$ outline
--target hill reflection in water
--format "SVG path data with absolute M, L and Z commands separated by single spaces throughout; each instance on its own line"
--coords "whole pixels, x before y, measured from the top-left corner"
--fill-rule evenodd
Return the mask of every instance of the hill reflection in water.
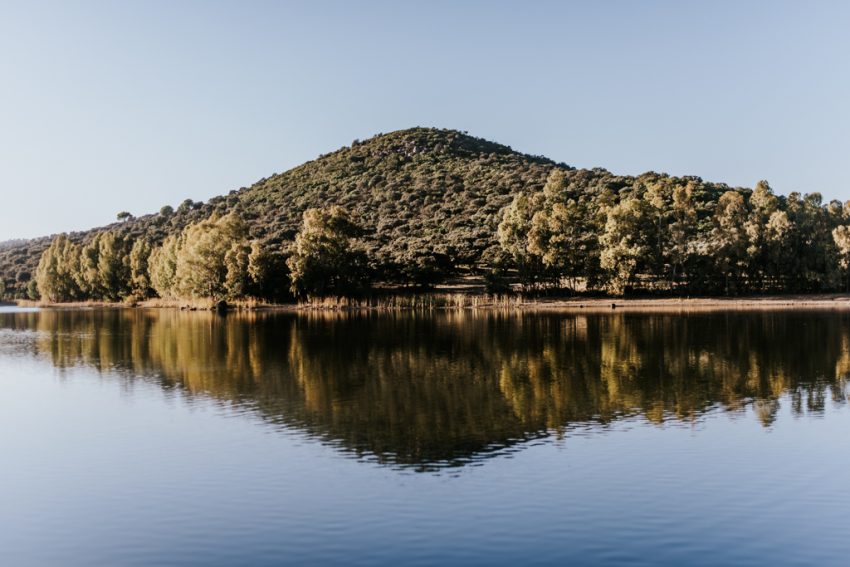
M 836 311 L 732 311 L 703 313 L 555 313 L 464 311 L 425 313 L 260 313 L 227 315 L 146 310 L 49 311 L 0 314 L 0 329 L 37 331 L 28 347 L 60 369 L 83 365 L 126 380 L 156 380 L 165 388 L 179 388 L 193 395 L 208 396 L 259 414 L 266 422 L 296 428 L 313 437 L 383 463 L 420 469 L 467 463 L 531 438 L 567 434 L 572 427 L 600 428 L 615 420 L 641 418 L 657 424 L 695 422 L 708 411 L 744 412 L 750 406 L 759 420 L 768 428 L 776 418 L 781 400 L 788 399 L 795 414 L 818 414 L 829 403 L 847 403 L 846 377 L 850 371 L 850 314 Z

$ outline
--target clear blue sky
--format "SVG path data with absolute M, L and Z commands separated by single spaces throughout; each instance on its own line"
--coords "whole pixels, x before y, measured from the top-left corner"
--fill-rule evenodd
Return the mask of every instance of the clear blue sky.
M 418 125 L 454 128 L 580 167 L 602 166 L 616 173 L 669 172 L 748 186 L 766 177 L 778 192 L 819 191 L 827 198 L 850 199 L 850 2 L 706 1 L 476 2 L 472 1 L 368 2 L 65 1 L 0 3 L 0 241 L 108 224 L 121 209 L 140 215 L 186 199 L 205 200 L 374 134 Z

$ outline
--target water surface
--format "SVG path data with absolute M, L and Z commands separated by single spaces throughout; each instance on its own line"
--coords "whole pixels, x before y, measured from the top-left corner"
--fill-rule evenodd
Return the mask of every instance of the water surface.
M 136 310 L 2 310 L 0 318 L 0 564 L 8 565 L 427 564 L 441 563 L 764 564 L 845 564 L 850 549 L 847 488 L 850 350 L 850 315 L 843 311 L 733 311 L 702 313 L 552 313 L 465 311 L 378 314 L 294 313 L 235 315 Z

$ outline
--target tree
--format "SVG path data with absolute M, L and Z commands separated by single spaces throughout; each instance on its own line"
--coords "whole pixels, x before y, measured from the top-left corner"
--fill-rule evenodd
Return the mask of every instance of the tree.
M 73 276 L 78 288 L 82 299 L 99 299 L 111 301 L 118 301 L 124 298 L 130 292 L 131 276 L 128 261 L 128 244 L 124 237 L 115 231 L 97 232 L 80 250 L 78 262 L 73 272 Z
M 152 250 L 148 263 L 148 267 L 150 282 L 157 295 L 165 299 L 172 299 L 177 297 L 177 254 L 182 245 L 180 235 L 173 235 L 166 238 L 160 246 Z
M 645 208 L 648 217 L 646 227 L 647 232 L 646 241 L 648 246 L 647 255 L 644 259 L 646 263 L 645 272 L 655 280 L 670 280 L 670 260 L 669 256 L 670 240 L 669 226 L 671 222 L 673 185 L 670 179 L 662 176 L 658 177 L 652 172 L 640 177 L 645 178 L 639 183 L 637 188 L 646 204 Z
M 539 208 L 532 216 L 527 236 L 527 251 L 534 256 L 540 258 L 545 269 L 559 280 L 565 279 L 570 290 L 577 290 L 579 280 L 583 280 L 588 288 L 594 286 L 600 276 L 598 226 L 602 209 L 587 195 L 578 193 L 570 188 L 569 179 L 564 171 L 556 169 L 550 173 L 541 195 L 536 197 L 535 202 L 540 203 Z
M 102 297 L 103 295 L 98 268 L 99 264 L 100 247 L 99 242 L 102 233 L 96 233 L 89 242 L 83 245 L 80 251 L 80 256 L 78 266 L 74 273 L 74 278 L 76 283 L 80 290 L 81 294 L 87 297 Z
M 254 239 L 251 244 L 251 248 L 248 260 L 248 273 L 251 284 L 251 294 L 268 300 L 279 301 L 291 299 L 290 288 L 289 269 L 286 263 L 287 257 L 278 249 L 270 249 Z
M 130 271 L 128 261 L 128 244 L 124 237 L 114 231 L 103 232 L 99 243 L 100 248 L 99 252 L 98 273 L 103 294 L 103 298 L 113 302 L 123 299 L 129 293 L 130 281 Z
M 188 225 L 179 236 L 171 236 L 165 239 L 161 245 L 150 252 L 147 264 L 150 285 L 160 297 L 171 299 L 207 298 L 212 299 L 235 299 L 262 293 L 264 282 L 258 281 L 260 277 L 272 279 L 271 270 L 281 266 L 269 260 L 258 242 L 248 240 L 248 227 L 236 211 L 223 216 L 214 215 L 209 219 Z
M 41 296 L 38 288 L 37 281 L 34 279 L 28 282 L 26 286 L 26 295 L 29 299 L 34 300 L 38 300 Z
M 571 198 L 563 202 L 557 202 L 534 215 L 528 237 L 528 251 L 541 258 L 545 267 L 553 271 L 560 278 L 566 278 L 570 289 L 576 291 L 579 280 L 584 280 L 590 288 L 599 277 L 600 263 L 600 251 L 598 234 L 593 225 L 592 205 L 584 198 Z
M 126 211 L 122 211 L 118 213 L 117 213 L 116 217 L 118 221 L 125 221 L 130 220 L 134 218 L 132 214 Z
M 714 261 L 719 273 L 723 279 L 723 289 L 726 294 L 737 290 L 745 284 L 748 240 L 745 228 L 745 222 L 747 218 L 747 212 L 743 197 L 739 192 L 730 190 L 722 194 L 718 201 L 714 217 L 714 223 L 708 244 L 708 252 Z
M 685 271 L 693 251 L 694 239 L 697 228 L 697 217 L 695 204 L 693 196 L 693 184 L 689 183 L 685 186 L 677 185 L 673 191 L 671 222 L 669 226 L 669 244 L 667 251 L 671 268 L 671 277 L 670 281 L 671 287 L 675 286 L 677 277 Z
M 360 291 L 367 282 L 366 271 L 366 254 L 352 246 L 354 239 L 361 234 L 361 229 L 340 206 L 334 206 L 327 209 L 308 209 L 304 212 L 302 230 L 296 235 L 293 254 L 287 261 L 290 273 L 292 291 L 297 297 L 345 296 Z
M 196 205 L 192 199 L 186 198 L 178 207 L 178 212 L 183 213 L 189 212 Z
M 166 205 L 160 208 L 159 214 L 163 217 L 169 217 L 174 214 L 174 210 L 172 206 L 168 205 Z
M 779 210 L 779 200 L 775 196 L 767 181 L 762 180 L 757 183 L 750 198 L 750 211 L 744 226 L 748 241 L 747 253 L 749 258 L 748 265 L 748 275 L 760 289 L 765 286 L 765 278 L 769 278 L 774 281 L 781 276 L 775 261 L 777 254 L 773 248 L 779 244 L 777 238 L 778 218 L 774 223 L 774 228 L 769 230 L 769 224 L 773 215 Z
M 235 212 L 221 217 L 213 217 L 207 220 L 187 226 L 181 237 L 181 245 L 177 251 L 176 266 L 176 289 L 180 297 L 221 299 L 227 297 L 233 297 L 228 286 L 228 277 L 234 286 L 243 277 L 232 272 L 238 267 L 233 263 L 242 256 L 233 252 L 234 246 L 248 247 L 247 226 Z M 247 270 L 247 261 L 239 264 L 238 268 Z M 229 266 L 227 261 L 229 251 L 231 254 Z
M 450 274 L 453 268 L 449 255 L 431 250 L 408 250 L 399 260 L 401 264 L 399 270 L 403 282 L 412 284 L 421 288 L 430 288 Z
M 796 247 L 793 235 L 795 228 L 786 211 L 776 210 L 771 213 L 765 226 L 762 241 L 766 254 L 761 258 L 768 271 L 773 277 L 773 287 L 777 289 L 787 289 L 790 280 L 798 272 L 797 260 L 794 256 Z
M 130 251 L 128 260 L 130 275 L 129 287 L 132 294 L 137 298 L 142 299 L 150 297 L 153 291 L 149 271 L 149 261 L 152 251 L 152 247 L 147 239 L 142 238 L 135 241 Z
M 206 220 L 188 225 L 179 236 L 170 236 L 163 241 L 162 245 L 151 251 L 147 261 L 150 285 L 161 298 L 191 298 L 228 299 L 248 296 L 253 283 L 249 273 L 252 245 L 248 238 L 248 228 L 239 215 L 234 212 L 223 216 L 214 216 Z M 140 257 L 145 255 L 139 251 Z
M 646 266 L 652 247 L 649 242 L 651 219 L 651 210 L 646 200 L 637 195 L 628 195 L 609 211 L 604 231 L 600 239 L 602 249 L 600 257 L 600 266 L 608 272 L 608 290 L 615 295 L 621 295 L 627 291 L 632 284 L 641 266 Z
M 249 272 L 249 268 L 251 249 L 251 245 L 243 239 L 233 242 L 230 248 L 225 254 L 225 265 L 226 273 L 224 286 L 228 297 L 234 298 L 243 297 L 250 295 L 252 284 L 251 276 Z
M 818 192 L 804 195 L 794 192 L 787 196 L 785 210 L 781 211 L 788 217 L 788 227 L 783 238 L 780 270 L 784 277 L 782 289 L 795 292 L 814 291 L 840 287 L 841 283 L 841 276 L 839 268 L 839 254 L 832 234 L 833 222 L 822 202 L 822 197 Z
M 520 192 L 514 198 L 510 205 L 504 209 L 497 233 L 498 239 L 502 249 L 512 258 L 524 288 L 536 288 L 544 277 L 544 265 L 541 257 L 529 251 L 529 243 L 528 236 L 531 229 L 534 215 L 538 211 L 535 201 L 539 200 Z
M 81 294 L 74 277 L 79 265 L 80 253 L 80 247 L 73 242 L 63 233 L 55 238 L 41 256 L 36 273 L 35 279 L 39 296 L 44 299 L 51 302 L 61 302 L 79 299 Z
M 846 279 L 845 289 L 850 292 L 850 228 L 846 225 L 841 225 L 832 230 L 832 235 L 839 252 L 840 266 L 845 273 L 844 275 Z

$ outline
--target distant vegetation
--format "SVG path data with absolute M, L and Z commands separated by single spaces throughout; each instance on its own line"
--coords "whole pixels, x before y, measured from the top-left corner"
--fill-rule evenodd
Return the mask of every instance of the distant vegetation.
M 428 288 L 457 276 L 475 276 L 494 292 L 518 287 L 540 293 L 590 293 L 725 294 L 839 291 L 850 286 L 850 207 L 836 201 L 824 203 L 820 194 L 776 196 L 765 181 L 750 189 L 655 173 L 618 177 L 603 169 L 579 170 L 454 131 L 419 128 L 377 136 L 206 203 L 184 200 L 176 209 L 166 205 L 156 214 L 136 217 L 123 210 L 119 223 L 93 231 L 0 245 L 0 278 L 8 298 L 40 297 L 50 301 L 143 299 L 148 297 L 289 300 L 296 298 L 361 294 L 371 286 Z

